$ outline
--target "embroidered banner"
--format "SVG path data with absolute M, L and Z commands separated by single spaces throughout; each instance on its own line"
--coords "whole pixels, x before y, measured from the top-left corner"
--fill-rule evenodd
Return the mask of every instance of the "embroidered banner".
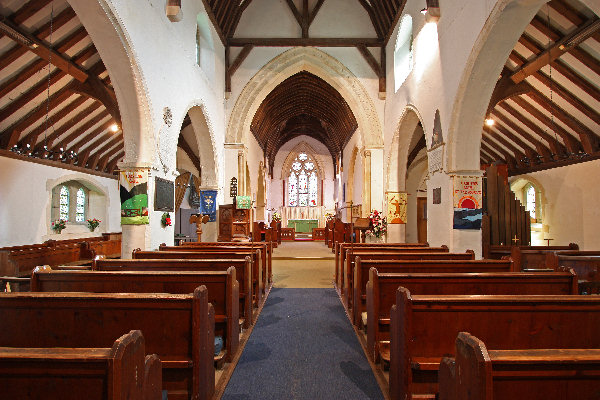
M 483 209 L 482 200 L 482 188 L 481 177 L 475 176 L 455 176 L 453 182 L 454 189 L 453 192 L 453 204 L 454 208 L 453 229 L 469 229 L 480 230 L 481 224 Z
M 252 205 L 252 200 L 250 196 L 236 196 L 236 208 L 239 209 L 250 209 Z
M 201 190 L 200 193 L 200 213 L 203 214 L 209 215 L 209 222 L 216 222 L 216 202 L 217 190 Z
M 119 176 L 120 184 L 121 216 L 121 225 L 134 225 L 149 224 L 148 205 L 148 169 L 144 168 L 130 169 L 121 171 Z
M 387 220 L 389 224 L 406 224 L 407 216 L 406 218 L 407 202 L 407 192 L 386 192 L 387 214 Z

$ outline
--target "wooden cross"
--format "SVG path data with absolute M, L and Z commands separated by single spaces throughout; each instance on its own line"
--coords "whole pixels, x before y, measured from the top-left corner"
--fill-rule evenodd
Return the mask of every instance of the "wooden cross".
M 547 246 L 550 246 L 550 241 L 554 240 L 555 239 L 551 239 L 547 238 L 549 239 L 542 239 L 547 241 Z
M 515 246 L 519 240 L 516 235 L 516 233 L 514 237 L 512 240 L 514 242 Z
M 201 242 L 202 229 L 201 224 L 206 224 L 209 220 L 209 215 L 196 214 L 192 214 L 189 220 L 190 224 L 191 224 L 195 223 L 197 227 L 196 231 L 197 235 L 197 242 Z

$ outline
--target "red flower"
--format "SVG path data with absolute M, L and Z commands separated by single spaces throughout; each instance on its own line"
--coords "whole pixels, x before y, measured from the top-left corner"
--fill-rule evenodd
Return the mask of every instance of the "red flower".
M 170 218 L 166 218 L 166 219 L 165 221 L 167 226 L 171 226 L 171 220 Z

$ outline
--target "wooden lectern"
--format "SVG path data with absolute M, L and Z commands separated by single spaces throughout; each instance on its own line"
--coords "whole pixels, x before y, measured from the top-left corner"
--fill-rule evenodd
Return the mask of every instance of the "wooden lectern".
M 189 220 L 190 224 L 196 224 L 197 242 L 201 242 L 202 229 L 201 225 L 207 223 L 209 220 L 209 215 L 196 214 L 192 214 Z

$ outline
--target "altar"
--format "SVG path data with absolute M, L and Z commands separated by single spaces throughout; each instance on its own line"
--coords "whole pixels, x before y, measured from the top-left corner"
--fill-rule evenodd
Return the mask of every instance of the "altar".
M 287 222 L 287 228 L 295 228 L 295 233 L 312 233 L 312 228 L 318 228 L 319 222 L 317 219 L 289 219 Z

